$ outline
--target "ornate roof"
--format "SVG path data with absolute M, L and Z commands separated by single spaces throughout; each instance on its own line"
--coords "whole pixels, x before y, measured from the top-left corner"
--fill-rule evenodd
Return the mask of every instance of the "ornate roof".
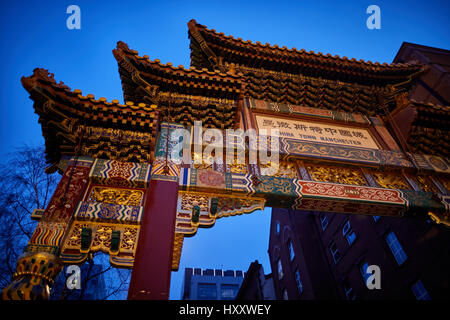
M 189 95 L 211 97 L 223 99 L 238 99 L 241 92 L 241 76 L 233 74 L 229 72 L 223 73 L 217 70 L 211 71 L 205 69 L 197 69 L 193 67 L 186 69 L 182 66 L 175 67 L 170 63 L 162 64 L 159 59 L 149 60 L 148 55 L 139 56 L 137 51 L 131 50 L 125 42 L 118 41 L 117 48 L 113 50 L 114 56 L 118 62 L 124 93 L 124 97 L 125 101 L 141 100 L 150 93 L 154 94 L 160 92 L 168 92 Z
M 46 141 L 47 157 L 49 162 L 56 162 L 64 155 L 80 154 L 129 161 L 149 161 L 154 154 L 150 148 L 158 127 L 158 121 L 168 121 L 188 126 L 201 119 L 203 126 L 224 129 L 235 127 L 238 117 L 238 103 L 246 98 L 348 113 L 360 113 L 366 116 L 385 115 L 387 119 L 393 116 L 400 128 L 393 128 L 402 135 L 412 151 L 449 157 L 450 144 L 448 131 L 450 127 L 449 107 L 426 104 L 414 101 L 398 103 L 406 94 L 413 81 L 426 70 L 423 65 L 405 63 L 383 64 L 275 46 L 236 39 L 209 29 L 192 20 L 188 23 L 191 42 L 191 68 L 177 67 L 141 56 L 121 41 L 113 51 L 118 64 L 126 104 L 120 104 L 118 100 L 108 101 L 104 98 L 95 99 L 91 94 L 83 96 L 80 90 L 72 90 L 62 82 L 57 83 L 51 73 L 43 69 L 35 69 L 31 76 L 22 78 L 22 84 L 30 94 Z M 389 116 L 384 112 L 393 110 Z
M 38 68 L 34 70 L 32 75 L 21 79 L 23 87 L 30 93 L 30 97 L 34 102 L 34 108 L 39 117 L 46 148 L 47 159 L 49 163 L 54 163 L 60 160 L 62 155 L 74 155 L 78 152 L 83 155 L 99 156 L 104 155 L 111 159 L 118 158 L 128 158 L 138 160 L 148 160 L 151 156 L 150 146 L 158 126 L 158 112 L 155 105 L 148 105 L 143 103 L 135 104 L 131 102 L 121 105 L 117 99 L 109 102 L 104 98 L 95 99 L 94 95 L 90 94 L 83 96 L 81 90 L 72 90 L 62 82 L 57 83 L 53 75 L 46 70 Z M 126 144 L 127 148 L 120 148 L 120 144 Z
M 397 99 L 398 106 L 390 115 L 390 121 L 393 128 L 396 132 L 405 148 L 414 153 L 421 154 L 435 155 L 445 158 L 450 158 L 450 106 L 444 106 L 421 102 L 410 99 L 408 99 L 406 93 Z
M 398 63 L 391 64 L 351 59 L 330 54 L 316 53 L 312 51 L 298 50 L 294 48 L 290 49 L 276 45 L 262 44 L 258 42 L 254 43 L 248 40 L 247 41 L 217 32 L 213 29 L 208 29 L 205 25 L 198 24 L 194 19 L 188 22 L 191 53 L 191 65 L 200 68 L 218 69 L 225 70 L 231 64 L 253 68 L 276 71 L 292 74 L 298 74 L 315 77 L 372 85 L 378 85 L 395 84 L 407 81 L 425 68 L 419 64 Z
M 407 142 L 414 153 L 419 153 L 424 154 L 435 155 L 450 159 L 450 106 L 444 106 L 410 100 L 410 105 L 415 109 L 415 116 L 410 128 Z
M 293 76 L 289 74 L 278 72 L 266 72 L 254 69 L 245 68 L 245 80 L 244 95 L 250 98 L 288 104 L 338 111 L 356 113 L 363 113 L 372 116 L 380 113 L 377 95 L 380 94 L 387 97 L 392 93 L 386 88 L 380 88 L 373 86 L 369 87 L 343 82 L 303 76 L 301 75 Z M 241 71 L 244 67 L 234 67 Z
M 119 73 L 121 78 L 125 101 L 141 101 L 157 104 L 163 120 L 175 122 L 185 125 L 192 125 L 195 120 L 202 120 L 204 127 L 215 127 L 223 129 L 233 128 L 237 113 L 237 101 L 242 95 L 243 80 L 241 76 L 230 72 L 211 71 L 206 69 L 197 69 L 193 67 L 186 69 L 182 66 L 175 67 L 171 63 L 163 64 L 158 60 L 149 60 L 148 56 L 139 56 L 137 51 L 130 49 L 124 42 L 118 42 L 117 48 L 112 51 L 119 65 Z
M 399 63 L 391 64 L 359 60 L 302 50 L 292 49 L 275 45 L 256 43 L 224 35 L 197 23 L 194 19 L 188 22 L 191 53 L 191 66 L 198 68 L 205 68 L 238 74 L 242 74 L 244 85 L 242 94 L 246 97 L 255 99 L 345 112 L 362 113 L 372 116 L 379 115 L 381 110 L 386 106 L 389 111 L 395 109 L 395 95 L 408 90 L 413 80 L 423 73 L 426 67 L 420 64 Z

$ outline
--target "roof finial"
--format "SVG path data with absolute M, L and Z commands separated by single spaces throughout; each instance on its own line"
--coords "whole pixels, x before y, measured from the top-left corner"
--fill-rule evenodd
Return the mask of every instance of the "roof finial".
M 236 71 L 234 63 L 231 63 L 228 71 L 230 74 L 235 75 L 236 73 Z

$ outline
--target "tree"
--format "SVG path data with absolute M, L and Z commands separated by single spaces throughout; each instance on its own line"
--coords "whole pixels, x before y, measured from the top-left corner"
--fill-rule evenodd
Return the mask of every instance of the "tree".
M 12 276 L 15 271 L 15 264 L 30 238 L 37 223 L 30 218 L 31 214 L 34 209 L 42 209 L 46 207 L 57 184 L 58 179 L 57 175 L 47 175 L 44 171 L 46 166 L 45 157 L 41 147 L 32 147 L 24 145 L 9 155 L 9 162 L 0 166 L 0 287 L 3 288 L 10 282 Z
M 45 174 L 45 169 L 48 165 L 45 161 L 44 147 L 38 146 L 31 146 L 23 145 L 9 155 L 9 161 L 5 164 L 0 165 L 0 289 L 6 287 L 10 282 L 15 270 L 16 261 L 22 253 L 38 222 L 31 220 L 31 214 L 34 209 L 45 209 L 48 204 L 60 178 L 58 174 Z M 104 255 L 96 255 L 92 254 L 88 260 L 88 268 L 82 283 L 85 289 L 101 276 L 105 279 L 106 285 L 103 293 L 99 295 L 100 299 L 117 299 L 123 297 L 132 271 L 112 268 Z M 62 299 L 67 299 L 74 295 L 69 291 L 55 286 L 51 294 Z M 85 298 L 84 289 L 76 296 L 80 299 Z M 97 267 L 93 273 L 93 265 L 101 266 L 101 271 Z M 65 277 L 65 268 L 59 277 Z
M 50 300 L 75 300 L 96 299 L 100 300 L 113 299 L 125 299 L 131 274 L 131 270 L 127 269 L 117 269 L 110 266 L 108 256 L 100 253 L 90 254 L 86 263 L 81 268 L 81 289 L 77 290 L 69 290 L 66 285 L 67 279 L 71 274 L 66 272 L 67 266 L 63 269 L 52 288 Z

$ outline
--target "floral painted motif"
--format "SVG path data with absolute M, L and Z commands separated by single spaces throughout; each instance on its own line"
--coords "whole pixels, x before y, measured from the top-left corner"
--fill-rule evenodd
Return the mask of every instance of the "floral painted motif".
M 209 186 L 217 187 L 225 184 L 225 180 L 224 175 L 218 172 L 210 170 L 199 170 L 198 174 L 198 178 L 201 182 L 203 184 Z

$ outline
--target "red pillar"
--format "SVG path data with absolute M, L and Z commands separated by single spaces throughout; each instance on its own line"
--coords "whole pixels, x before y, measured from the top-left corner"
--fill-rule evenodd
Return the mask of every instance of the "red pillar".
M 167 300 L 169 296 L 170 281 L 176 212 L 178 193 L 178 182 L 161 180 L 150 180 L 148 192 L 146 197 L 144 215 L 141 226 L 137 249 L 129 287 L 128 300 Z

